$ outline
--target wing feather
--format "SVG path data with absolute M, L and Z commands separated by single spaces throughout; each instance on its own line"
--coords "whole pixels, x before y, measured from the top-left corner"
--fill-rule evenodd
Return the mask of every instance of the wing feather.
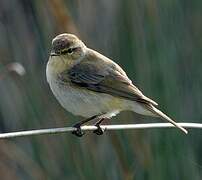
M 68 71 L 64 71 L 60 76 L 63 82 L 68 81 L 75 85 L 80 87 L 84 87 L 92 91 L 100 92 L 101 93 L 105 93 L 130 100 L 144 103 L 148 103 L 154 105 L 158 105 L 157 103 L 142 94 L 142 93 L 136 86 L 132 84 L 132 82 L 127 76 L 120 66 L 119 66 L 109 59 L 103 56 L 100 59 L 98 55 L 95 57 L 88 57 L 85 61 L 81 61 L 81 62 L 75 65 L 70 69 Z M 98 61 L 93 63 L 92 64 L 93 61 Z

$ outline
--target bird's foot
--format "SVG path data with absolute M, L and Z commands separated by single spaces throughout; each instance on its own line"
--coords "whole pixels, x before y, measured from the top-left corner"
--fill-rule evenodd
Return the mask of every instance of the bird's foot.
M 78 136 L 76 137 L 81 137 L 85 134 L 81 129 L 81 125 L 79 124 L 74 124 L 76 125 L 72 126 L 76 128 L 76 130 L 72 132 L 72 134 Z
M 99 124 L 95 124 L 95 126 L 98 128 L 92 132 L 96 134 L 99 135 L 103 135 L 104 131 L 105 130 L 101 128 Z

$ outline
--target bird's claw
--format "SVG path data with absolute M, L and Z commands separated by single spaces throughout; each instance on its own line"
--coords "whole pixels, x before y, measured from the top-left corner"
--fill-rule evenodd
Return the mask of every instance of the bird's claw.
M 80 124 L 77 124 L 73 126 L 77 129 L 73 131 L 72 130 L 72 134 L 78 136 L 76 137 L 81 137 L 85 134 L 81 129 Z
M 94 125 L 98 128 L 92 132 L 96 134 L 99 135 L 103 135 L 104 131 L 105 130 L 101 128 L 99 124 Z

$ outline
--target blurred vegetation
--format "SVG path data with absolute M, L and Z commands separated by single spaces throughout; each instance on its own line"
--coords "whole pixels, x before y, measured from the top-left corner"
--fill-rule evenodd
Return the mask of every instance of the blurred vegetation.
M 121 65 L 136 85 L 148 96 L 159 102 L 160 108 L 178 121 L 189 122 L 202 122 L 202 95 L 201 91 L 202 85 L 202 0 L 181 0 L 177 1 L 171 0 L 103 0 L 99 1 L 91 0 L 80 1 L 64 0 L 0 0 L 0 6 L 0 128 L 1 132 L 5 132 L 52 127 L 70 126 L 80 119 L 64 110 L 54 98 L 46 82 L 45 72 L 46 64 L 49 55 L 52 38 L 60 33 L 67 32 L 77 34 L 88 46 L 101 52 Z M 1 179 L 48 179 L 52 180 L 59 179 L 90 179 L 159 180 L 181 179 L 186 180 L 200 180 L 202 176 L 202 146 L 201 142 L 202 138 L 200 130 L 190 130 L 188 137 L 175 129 L 164 130 L 136 130 L 113 132 L 108 132 L 102 136 L 96 136 L 90 133 L 80 139 L 68 134 L 22 138 L 0 141 L 0 169 Z M 128 112 L 124 112 L 112 119 L 110 123 L 130 123 L 157 122 L 161 120 L 141 116 Z M 12 62 L 20 62 L 25 68 L 27 73 L 23 76 L 19 76 L 14 73 L 8 73 L 1 78 L 5 67 Z

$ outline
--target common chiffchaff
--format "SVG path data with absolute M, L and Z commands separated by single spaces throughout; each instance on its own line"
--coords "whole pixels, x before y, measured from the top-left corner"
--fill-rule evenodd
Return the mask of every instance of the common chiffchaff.
M 175 123 L 172 119 L 156 108 L 158 104 L 154 101 L 143 95 L 141 91 L 134 85 L 120 66 L 108 58 L 97 52 L 85 46 L 83 42 L 73 34 L 64 33 L 55 37 L 52 42 L 52 50 L 47 65 L 46 72 L 47 80 L 53 93 L 61 105 L 68 111 L 71 113 L 87 118 L 74 126 L 78 129 L 73 133 L 78 136 L 84 135 L 80 128 L 81 125 L 93 119 L 97 120 L 96 126 L 99 127 L 95 131 L 96 134 L 103 134 L 102 130 L 99 125 L 104 119 L 108 119 L 116 115 L 120 112 L 126 110 L 130 110 L 143 115 L 160 117 L 165 120 L 166 120 L 187 134 L 187 130 Z

